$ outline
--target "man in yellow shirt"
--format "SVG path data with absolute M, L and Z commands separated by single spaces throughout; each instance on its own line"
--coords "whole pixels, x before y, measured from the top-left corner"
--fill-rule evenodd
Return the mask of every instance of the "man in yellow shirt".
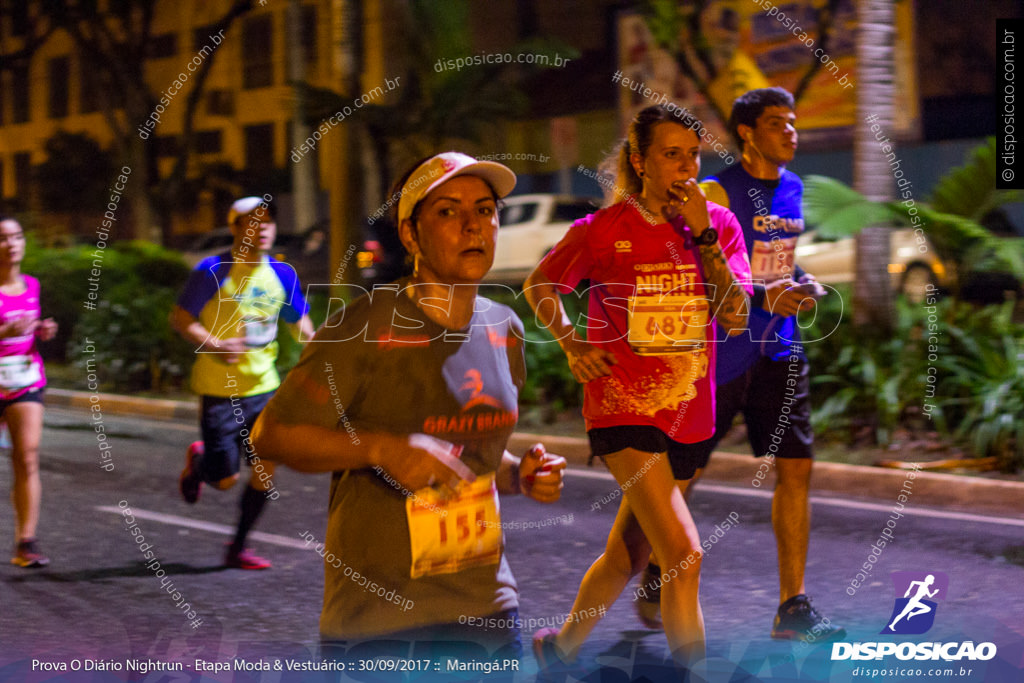
M 277 233 L 269 196 L 240 198 L 232 205 L 228 218 L 234 239 L 231 251 L 205 259 L 196 266 L 170 315 L 171 326 L 185 339 L 196 346 L 198 356 L 192 370 L 191 386 L 201 397 L 201 440 L 190 445 L 179 481 L 180 492 L 188 504 L 197 502 L 204 481 L 223 491 L 237 483 L 243 453 L 252 468 L 251 479 L 241 498 L 241 512 L 236 535 L 228 548 L 225 565 L 242 569 L 266 569 L 271 563 L 245 549 L 245 539 L 268 499 L 280 497 L 273 483 L 273 464 L 259 459 L 251 442 L 250 428 L 281 382 L 276 370 L 278 317 L 290 324 L 299 341 L 308 341 L 315 334 L 294 268 L 267 255 Z

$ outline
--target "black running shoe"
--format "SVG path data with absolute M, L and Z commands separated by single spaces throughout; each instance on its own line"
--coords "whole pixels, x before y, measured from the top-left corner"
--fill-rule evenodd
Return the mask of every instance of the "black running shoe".
M 771 637 L 777 639 L 799 640 L 810 643 L 817 642 L 829 642 L 843 638 L 846 634 L 845 629 L 831 623 L 829 619 L 824 617 L 812 606 L 810 598 L 804 594 L 798 594 L 780 605 L 774 620 Z

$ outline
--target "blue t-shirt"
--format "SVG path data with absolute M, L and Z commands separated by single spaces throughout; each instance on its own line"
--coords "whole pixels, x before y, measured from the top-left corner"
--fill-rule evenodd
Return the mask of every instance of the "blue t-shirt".
M 706 190 L 709 199 L 730 209 L 738 218 L 750 257 L 752 278 L 755 284 L 764 284 L 782 278 L 791 277 L 796 280 L 794 256 L 797 239 L 804 229 L 801 205 L 803 186 L 798 176 L 784 169 L 774 190 L 763 181 L 753 177 L 738 163 L 718 175 L 706 179 Z M 761 355 L 777 360 L 790 357 L 795 350 L 802 357 L 803 352 L 795 316 L 785 317 L 771 314 L 759 306 L 752 306 L 748 321 L 748 332 L 724 339 L 718 349 L 716 378 L 719 385 L 741 376 Z

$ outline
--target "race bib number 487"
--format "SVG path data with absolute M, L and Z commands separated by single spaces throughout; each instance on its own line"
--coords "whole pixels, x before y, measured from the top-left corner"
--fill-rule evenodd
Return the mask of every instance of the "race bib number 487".
M 667 355 L 693 351 L 703 348 L 709 314 L 709 302 L 705 297 L 676 294 L 636 295 L 630 299 L 629 344 L 638 355 Z

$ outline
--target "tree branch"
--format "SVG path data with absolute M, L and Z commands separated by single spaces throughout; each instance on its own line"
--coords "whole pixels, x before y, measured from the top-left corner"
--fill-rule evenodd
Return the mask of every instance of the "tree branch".
M 170 174 L 160 182 L 159 191 L 160 199 L 165 202 L 172 202 L 184 183 L 189 158 L 195 150 L 195 115 L 204 94 L 204 86 L 220 49 L 215 48 L 199 67 L 192 78 L 193 86 L 186 97 L 181 142 Z M 252 0 L 236 0 L 223 16 L 211 25 L 214 34 L 227 31 L 236 19 L 252 10 Z
M 833 27 L 834 29 L 835 16 L 840 4 L 841 0 L 830 0 L 815 12 L 815 19 L 818 30 L 818 46 L 827 55 Z M 809 86 L 817 73 L 823 65 L 819 59 L 813 58 L 810 66 L 801 79 L 793 93 L 794 101 L 799 102 L 802 96 Z

